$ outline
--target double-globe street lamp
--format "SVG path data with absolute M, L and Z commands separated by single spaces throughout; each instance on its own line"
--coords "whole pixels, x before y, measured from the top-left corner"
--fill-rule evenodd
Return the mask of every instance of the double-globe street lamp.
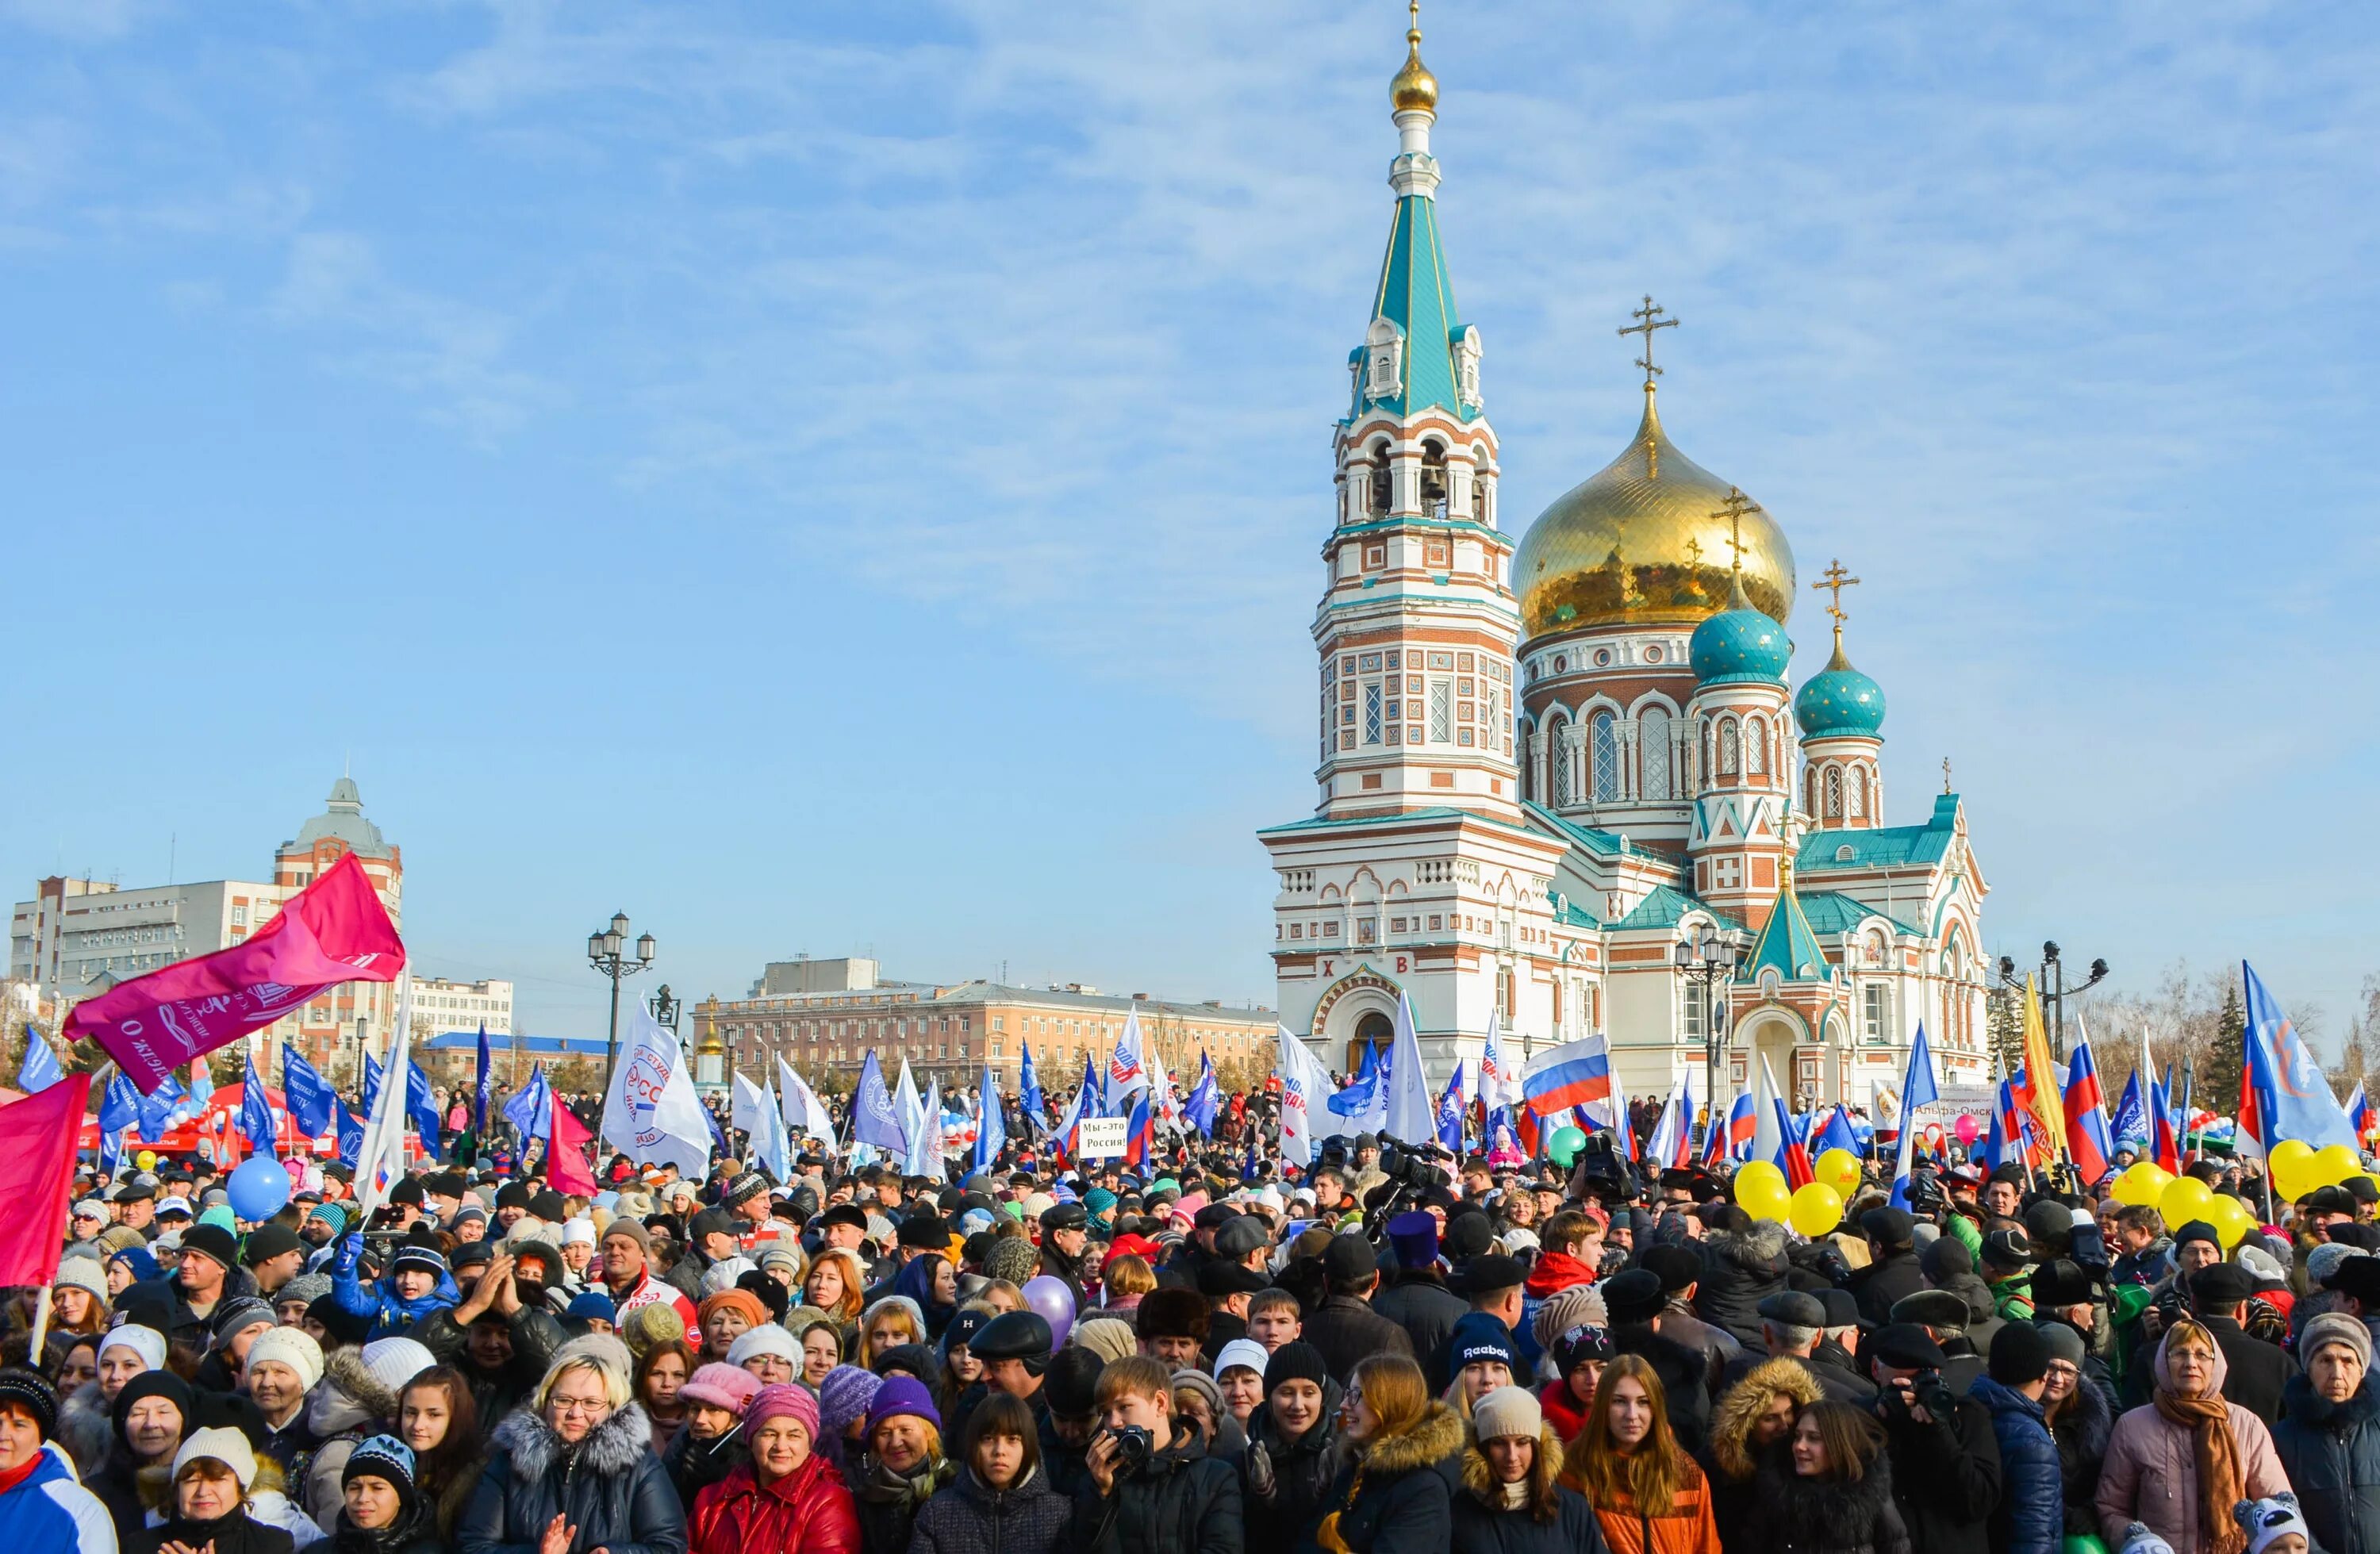
M 2042 960 L 2035 977 L 2039 1001 L 2048 1007 L 2047 1030 L 2052 1045 L 2052 1056 L 2062 1063 L 2068 1055 L 2063 1035 L 2064 1002 L 2068 997 L 2090 989 L 2109 976 L 2109 967 L 2104 958 L 2093 959 L 2086 980 L 2071 988 L 2066 986 L 2061 947 L 2054 941 L 2044 942 Z M 1999 972 L 2003 985 L 2015 986 L 2016 966 L 2012 957 L 2004 955 L 1999 960 Z
M 1706 924 L 1697 936 L 1679 941 L 1672 948 L 1672 964 L 1690 984 L 1700 983 L 1706 1064 L 1706 1102 L 1707 1113 L 1705 1140 L 1706 1146 L 1710 1130 L 1722 1125 L 1717 1108 L 1717 1086 L 1721 1050 L 1726 1038 L 1727 1004 L 1716 989 L 1733 981 L 1749 951 L 1745 938 L 1739 930 L 1716 929 Z
M 649 931 L 635 941 L 633 960 L 628 953 L 629 917 L 624 913 L 616 913 L 608 926 L 590 934 L 587 942 L 590 966 L 610 978 L 612 984 L 605 1087 L 608 1096 L 616 1062 L 621 979 L 650 967 L 656 953 L 656 941 Z

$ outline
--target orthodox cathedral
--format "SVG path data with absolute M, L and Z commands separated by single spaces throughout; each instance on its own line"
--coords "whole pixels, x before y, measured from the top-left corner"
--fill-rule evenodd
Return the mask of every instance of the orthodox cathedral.
M 1483 400 L 1481 331 L 1459 316 L 1437 220 L 1439 168 L 1429 148 L 1439 86 L 1422 62 L 1416 13 L 1406 63 L 1391 82 L 1395 212 L 1372 310 L 1349 364 L 1348 409 L 1334 429 L 1335 510 L 1316 617 L 1318 790 L 1313 816 L 1259 832 L 1278 877 L 1275 957 L 1281 1023 L 1329 1067 L 1352 1074 L 1364 1046 L 1388 1043 L 1399 992 L 1408 995 L 1434 1088 L 1494 1030 L 1507 1062 L 1600 1031 L 1629 1094 L 1660 1096 L 1715 1061 L 1722 1100 L 1755 1082 L 1761 1060 L 1793 1103 L 1870 1100 L 1875 1087 L 1897 1089 L 1921 1024 L 1944 1085 L 1986 1082 L 1980 906 L 1987 889 L 1955 793 L 1931 796 L 1915 824 L 1885 824 L 1882 689 L 1846 656 L 1842 589 L 1859 581 L 1835 564 L 1814 587 L 1832 595 L 1832 657 L 1795 690 L 1789 684 L 1797 566 L 1783 528 L 1753 499 L 1673 445 L 1658 408 L 1654 342 L 1674 322 L 1647 297 L 1621 334 L 1644 342 L 1641 419 L 1619 454 L 1512 537 L 1497 500 L 1501 450 Z

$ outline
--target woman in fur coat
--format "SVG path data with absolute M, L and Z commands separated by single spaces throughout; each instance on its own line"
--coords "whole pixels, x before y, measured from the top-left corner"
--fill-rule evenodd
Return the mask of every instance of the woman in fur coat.
M 1823 1399 L 1802 1409 L 1785 1458 L 1765 1461 L 1759 1476 L 1759 1506 L 1744 1533 L 1742 1548 L 1752 1554 L 1911 1554 L 1911 1540 L 1893 1498 L 1881 1429 L 1870 1415 L 1847 1403 Z
M 1722 1548 L 1733 1549 L 1744 1547 L 1760 1500 L 1760 1472 L 1765 1463 L 1786 1457 L 1801 1410 L 1822 1400 L 1825 1391 L 1805 1366 L 1791 1358 L 1768 1360 L 1755 1367 L 1718 1399 L 1702 1461 L 1708 1475 L 1713 1512 Z
M 650 1444 L 650 1424 L 630 1396 L 629 1359 L 625 1345 L 604 1334 L 573 1340 L 560 1350 L 528 1406 L 507 1416 L 493 1433 L 490 1461 L 458 1523 L 453 1545 L 457 1554 L 491 1554 L 529 1547 L 550 1554 L 585 1554 L 601 1548 L 612 1554 L 684 1554 L 687 1547 L 686 1514 Z
M 1485 1394 L 1473 1404 L 1473 1443 L 1463 1455 L 1462 1487 L 1451 1500 L 1452 1554 L 1609 1554 L 1594 1511 L 1581 1495 L 1559 1484 L 1565 1443 L 1545 1419 L 1539 1402 L 1524 1388 L 1506 1386 Z
M 1451 1501 L 1458 1486 L 1466 1431 L 1462 1416 L 1430 1396 L 1420 1367 L 1407 1356 L 1383 1354 L 1365 1358 L 1353 1368 L 1341 1417 L 1354 1460 L 1342 1469 L 1315 1539 L 1330 1554 L 1445 1554 L 1450 1540 Z

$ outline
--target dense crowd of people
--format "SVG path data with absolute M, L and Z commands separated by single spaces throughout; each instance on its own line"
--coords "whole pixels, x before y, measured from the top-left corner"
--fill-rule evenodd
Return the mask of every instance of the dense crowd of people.
M 1518 1169 L 1342 1137 L 1307 1170 L 1281 1165 L 1248 1107 L 1240 1145 L 1183 1140 L 1135 1171 L 1023 1147 L 953 1184 L 806 1153 L 787 1182 L 728 1162 L 702 1181 L 615 1159 L 592 1196 L 565 1195 L 510 1158 L 416 1169 L 369 1222 L 337 1167 L 301 1167 L 289 1203 L 260 1222 L 240 1221 L 203 1160 L 81 1179 L 35 1351 L 36 1292 L 17 1292 L 0 1357 L 0 1550 L 195 1554 L 2380 1554 L 2380 1396 L 2370 1375 L 2380 1307 L 2380 1195 L 2365 1176 L 2277 1205 L 2220 1159 L 2189 1170 L 2254 1221 L 2243 1234 L 2097 1198 L 2055 1171 L 1921 1169 L 1897 1208 L 1874 1172 L 1827 1234 L 1754 1219 L 1702 1170 L 1642 1176 L 1608 1147 Z

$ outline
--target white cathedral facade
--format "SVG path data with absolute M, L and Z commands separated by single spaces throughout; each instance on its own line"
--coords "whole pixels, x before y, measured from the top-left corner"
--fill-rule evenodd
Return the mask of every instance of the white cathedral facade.
M 1437 222 L 1436 83 L 1420 62 L 1418 30 L 1390 92 L 1401 147 L 1390 167 L 1395 215 L 1371 315 L 1350 358 L 1349 407 L 1334 431 L 1335 512 L 1316 619 L 1318 792 L 1312 816 L 1260 832 L 1278 879 L 1273 949 L 1282 1024 L 1332 1070 L 1351 1074 L 1364 1044 L 1385 1045 L 1399 992 L 1410 996 L 1433 1088 L 1494 1029 L 1510 1060 L 1601 1031 L 1631 1096 L 1663 1095 L 1687 1072 L 1699 1105 L 1709 1042 L 1718 1040 L 1721 1098 L 1750 1083 L 1755 1053 L 1796 1100 L 1867 1102 L 1875 1084 L 1896 1089 L 1921 1022 L 1945 1085 L 1985 1083 L 1984 882 L 1956 795 L 1933 796 L 1916 824 L 1884 824 L 1883 693 L 1843 656 L 1840 567 L 1815 586 L 1835 592 L 1834 657 L 1794 693 L 1788 688 L 1796 572 L 1787 536 L 1764 510 L 1671 445 L 1657 413 L 1653 341 L 1669 322 L 1649 298 L 1634 315 L 1645 346 L 1642 419 L 1614 461 L 1556 501 L 1514 540 L 1498 506 L 1501 450 L 1483 401 L 1480 332 L 1457 315 Z M 1714 982 L 1679 968 L 1680 948 L 1717 940 L 1734 969 Z

